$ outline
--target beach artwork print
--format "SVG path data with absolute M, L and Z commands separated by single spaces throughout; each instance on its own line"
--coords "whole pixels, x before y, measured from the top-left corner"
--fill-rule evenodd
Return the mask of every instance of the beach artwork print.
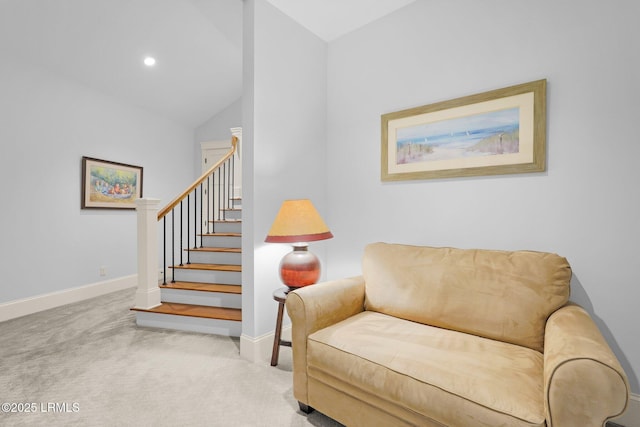
M 489 112 L 448 120 L 397 129 L 396 134 L 396 163 L 400 164 L 470 157 L 519 153 L 519 108 L 510 108 L 504 110 Z
M 142 167 L 130 165 L 85 157 L 83 157 L 83 189 L 82 208 L 102 208 L 135 209 L 135 200 L 142 196 Z
M 381 181 L 390 181 L 445 178 L 537 172 L 544 171 L 546 166 L 546 79 L 514 86 L 381 115 Z

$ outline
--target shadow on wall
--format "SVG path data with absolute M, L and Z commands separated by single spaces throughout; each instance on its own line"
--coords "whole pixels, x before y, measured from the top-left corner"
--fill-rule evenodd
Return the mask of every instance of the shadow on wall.
M 637 392 L 640 388 L 640 383 L 626 356 L 619 346 L 614 336 L 602 319 L 595 314 L 593 305 L 582 285 L 574 273 L 571 280 L 571 295 L 570 300 L 583 307 L 591 316 L 603 335 L 618 359 L 628 378 L 630 386 L 632 392 Z

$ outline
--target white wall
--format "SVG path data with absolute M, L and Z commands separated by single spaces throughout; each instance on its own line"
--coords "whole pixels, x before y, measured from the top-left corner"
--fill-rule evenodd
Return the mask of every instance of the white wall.
M 194 178 L 198 178 L 202 172 L 201 168 L 202 162 L 201 142 L 216 141 L 231 140 L 231 133 L 230 129 L 234 127 L 242 127 L 242 98 L 239 98 L 217 114 L 195 129 L 195 141 L 194 152 L 195 156 L 194 171 Z
M 3 277 L 0 287 L 0 303 L 16 300 L 82 286 L 136 273 L 136 217 L 134 211 L 96 210 L 81 210 L 81 157 L 86 156 L 142 166 L 144 196 L 159 198 L 166 203 L 191 181 L 193 160 L 193 131 L 158 118 L 138 109 L 127 106 L 82 86 L 4 55 L 0 67 L 0 181 L 2 185 L 2 208 L 0 212 L 0 268 Z M 107 276 L 99 276 L 100 266 L 106 266 Z
M 291 249 L 289 245 L 267 244 L 263 241 L 284 199 L 310 198 L 322 216 L 326 214 L 325 176 L 326 166 L 326 91 L 327 45 L 322 41 L 264 0 L 246 0 L 245 5 L 244 28 L 243 159 L 243 248 L 254 248 L 253 252 L 243 250 L 243 336 L 256 338 L 274 330 L 277 304 L 272 298 L 272 292 L 282 286 L 278 274 L 279 260 Z M 311 249 L 324 261 L 324 242 L 311 245 Z
M 230 128 L 235 127 L 241 127 L 242 117 L 242 97 L 238 99 L 195 129 L 196 150 L 200 149 L 200 142 L 215 140 L 231 139 L 231 133 Z M 198 162 L 198 169 L 200 165 Z
M 640 29 L 635 21 L 640 14 L 640 3 L 630 0 L 611 3 L 594 0 L 581 2 L 550 0 L 532 2 L 456 0 L 452 1 L 419 1 L 328 45 L 328 180 L 329 222 L 336 238 L 329 242 L 328 265 L 330 278 L 359 274 L 362 249 L 367 243 L 375 241 L 468 248 L 525 249 L 555 252 L 567 257 L 573 268 L 572 298 L 589 309 L 628 374 L 633 392 L 640 393 L 640 342 L 638 338 L 640 287 L 640 256 L 636 244 L 640 240 L 639 143 L 637 122 L 640 115 Z M 380 115 L 386 113 L 544 78 L 548 79 L 547 125 L 548 171 L 535 174 L 390 183 L 380 182 Z

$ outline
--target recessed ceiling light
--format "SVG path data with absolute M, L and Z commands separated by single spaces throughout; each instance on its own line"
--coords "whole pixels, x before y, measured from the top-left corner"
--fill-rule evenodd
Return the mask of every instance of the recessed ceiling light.
M 155 66 L 156 62 L 155 58 L 148 56 L 144 58 L 144 64 L 149 67 Z

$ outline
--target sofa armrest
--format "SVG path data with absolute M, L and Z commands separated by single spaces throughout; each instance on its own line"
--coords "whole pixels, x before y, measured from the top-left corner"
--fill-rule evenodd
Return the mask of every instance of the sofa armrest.
M 286 300 L 286 306 L 288 314 L 292 322 L 293 381 L 294 396 L 301 403 L 308 404 L 307 383 L 307 337 L 314 332 L 341 321 L 358 313 L 364 311 L 364 280 L 362 276 L 325 282 L 301 288 L 289 293 Z
M 544 351 L 544 386 L 545 414 L 548 426 L 602 427 L 607 419 L 620 415 L 626 408 L 629 397 L 629 387 L 627 378 L 619 362 L 590 316 L 581 306 L 569 304 L 554 312 L 547 321 L 545 332 Z

